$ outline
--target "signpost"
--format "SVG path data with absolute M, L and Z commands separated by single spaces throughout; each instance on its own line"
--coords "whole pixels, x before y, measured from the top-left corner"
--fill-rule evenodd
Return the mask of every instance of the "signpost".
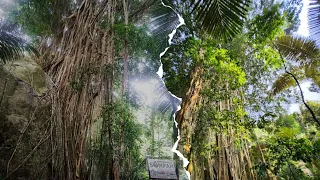
M 149 172 L 149 177 L 152 179 L 178 179 L 177 177 L 175 165 L 174 161 L 157 159 L 147 159 L 147 164 Z

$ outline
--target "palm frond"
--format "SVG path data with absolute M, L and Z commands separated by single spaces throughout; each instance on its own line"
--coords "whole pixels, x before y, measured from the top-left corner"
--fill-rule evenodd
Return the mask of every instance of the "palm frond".
M 320 44 L 320 18 L 319 20 L 320 12 L 320 0 L 310 0 L 309 3 L 308 15 L 308 19 L 309 31 L 310 37 L 316 41 L 319 46 Z
M 291 87 L 295 86 L 296 84 L 295 80 L 293 79 L 291 75 L 287 73 L 283 73 L 273 84 L 272 89 L 274 95 L 277 94 L 282 91 Z M 291 72 L 291 74 L 295 75 L 296 78 L 301 81 L 306 79 L 304 72 L 298 67 L 293 67 L 290 72 Z
M 14 59 L 22 55 L 24 46 L 22 41 L 18 38 L 13 35 L 6 32 L 4 32 L 0 31 L 0 60 L 1 60 L 5 63 L 10 60 Z
M 233 37 L 237 34 L 241 32 L 248 11 L 250 0 L 208 0 L 204 1 L 200 0 L 193 0 L 190 5 L 192 11 L 178 12 L 190 18 L 195 17 L 195 21 L 198 22 L 198 28 L 203 31 L 218 39 L 229 39 Z M 170 8 L 163 6 L 161 2 L 158 2 L 150 8 L 151 16 L 151 20 L 152 19 L 150 24 L 153 28 L 152 32 L 161 40 L 171 32 L 180 22 L 177 14 Z M 188 13 L 190 14 L 183 14 Z
M 315 83 L 319 88 L 320 86 L 320 62 L 318 61 L 314 61 L 313 63 L 309 64 L 306 66 L 305 67 L 305 71 L 306 77 L 311 79 L 313 83 Z
M 31 52 L 37 54 L 37 52 L 33 47 L 26 43 L 24 39 L 17 33 L 17 27 L 13 25 L 11 25 L 7 23 L 0 23 L 0 61 L 2 61 L 5 63 L 8 61 L 15 59 L 21 56 L 22 56 L 24 51 Z
M 179 18 L 176 12 L 175 12 L 170 8 L 163 5 L 161 1 L 158 1 L 151 6 L 149 10 L 150 17 L 150 21 L 149 25 L 151 34 L 155 37 L 158 43 L 156 44 L 162 48 L 167 47 L 169 38 L 168 36 L 179 24 L 180 23 Z
M 193 0 L 192 3 L 194 5 L 193 10 L 196 19 L 200 24 L 200 28 L 215 37 L 226 39 L 233 37 L 237 34 L 241 32 L 248 9 L 251 0 L 208 0 L 204 1 L 200 0 Z
M 319 57 L 319 50 L 316 45 L 315 41 L 302 37 L 296 37 L 288 35 L 287 35 L 279 37 L 275 42 L 275 46 L 279 51 L 282 56 L 289 60 L 293 60 L 300 63 L 301 65 L 310 63 L 312 61 L 317 57 Z

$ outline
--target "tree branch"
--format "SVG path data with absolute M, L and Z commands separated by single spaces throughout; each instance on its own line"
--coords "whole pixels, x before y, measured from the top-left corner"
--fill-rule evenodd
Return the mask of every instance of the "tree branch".
M 306 102 L 304 98 L 303 92 L 299 82 L 297 78 L 294 76 L 296 75 L 294 75 L 288 71 L 284 61 L 284 59 L 282 55 L 279 50 L 280 49 L 277 49 L 280 55 L 281 59 L 282 60 L 285 71 L 285 73 L 289 74 L 295 81 L 297 85 L 299 88 L 301 96 L 302 101 L 305 106 L 311 114 L 314 120 L 318 125 L 319 126 L 320 126 L 320 122 L 317 119 L 313 111 Z
M 320 123 L 317 119 L 312 109 L 309 107 L 304 98 L 303 92 L 301 88 L 300 84 L 297 79 L 292 73 L 288 72 L 286 68 L 285 67 L 285 72 L 293 77 L 296 83 L 299 88 L 301 96 L 301 98 L 303 102 L 303 103 L 309 111 L 311 114 L 314 120 L 314 122 L 315 120 L 320 127 Z

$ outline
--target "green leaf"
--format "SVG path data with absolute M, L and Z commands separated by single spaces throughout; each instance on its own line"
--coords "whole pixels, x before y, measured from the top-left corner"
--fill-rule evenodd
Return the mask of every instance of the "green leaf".
M 200 25 L 200 29 L 206 31 L 214 37 L 220 39 L 220 38 L 224 39 L 228 39 L 232 37 L 241 32 L 248 11 L 249 3 L 252 1 L 246 0 L 209 0 L 203 1 L 197 0 L 193 0 L 192 3 L 194 6 L 193 11 L 195 14 L 196 19 Z
M 292 76 L 286 73 L 283 73 L 273 84 L 272 88 L 273 94 L 276 94 L 282 91 L 291 87 L 295 86 L 296 84 L 295 80 L 292 77 Z M 301 80 L 305 80 L 305 75 L 303 71 L 298 67 L 293 67 L 291 71 L 292 74 L 295 75 L 296 78 L 301 81 Z
M 31 45 L 27 44 L 23 38 L 21 37 L 17 31 L 17 27 L 13 25 L 6 23 L 0 23 L 0 60 L 4 62 L 5 63 L 8 61 L 13 60 L 20 57 L 21 56 L 23 56 L 24 51 L 25 51 L 38 55 L 38 52 Z
M 288 35 L 278 37 L 274 44 L 279 51 L 280 54 L 284 57 L 290 60 L 293 60 L 298 62 L 301 64 L 305 64 L 313 60 L 314 58 L 319 57 L 319 50 L 316 45 L 315 41 L 313 41 L 307 38 L 301 37 L 296 36 L 296 37 Z

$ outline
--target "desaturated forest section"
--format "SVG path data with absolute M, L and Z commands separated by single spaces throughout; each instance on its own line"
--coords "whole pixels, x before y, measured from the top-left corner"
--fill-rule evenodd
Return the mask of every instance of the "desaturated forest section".
M 309 0 L 307 17 L 310 37 L 301 36 L 296 33 L 301 23 L 299 17 L 304 3 L 300 0 L 131 0 L 0 0 L 0 179 L 21 180 L 37 179 L 56 180 L 129 180 L 150 179 L 146 163 L 147 158 L 170 160 L 175 161 L 178 180 L 187 180 L 190 173 L 190 180 L 273 180 L 278 179 L 299 180 L 320 179 L 320 77 L 320 0 Z M 184 165 L 183 159 L 171 150 L 178 139 L 178 134 L 180 138 L 177 148 L 189 163 Z M 310 101 L 306 99 L 305 93 L 312 93 L 318 100 Z M 299 110 L 289 111 L 294 103 L 299 105 Z M 302 90 L 305 83 L 310 84 L 308 92 Z

